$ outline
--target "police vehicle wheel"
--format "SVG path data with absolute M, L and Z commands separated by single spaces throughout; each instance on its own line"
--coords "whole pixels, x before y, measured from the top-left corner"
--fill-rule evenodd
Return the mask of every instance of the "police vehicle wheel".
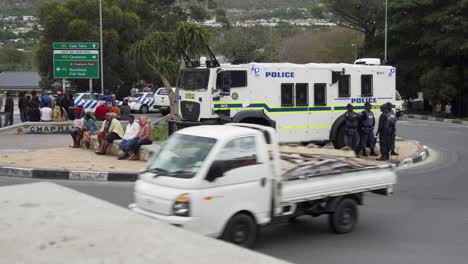
M 349 198 L 345 198 L 337 205 L 333 213 L 330 214 L 328 219 L 329 221 L 329 225 L 332 231 L 337 234 L 343 234 L 348 233 L 353 231 L 357 223 L 358 219 L 358 209 L 357 204 L 355 200 Z
M 346 128 L 343 124 L 339 129 L 337 135 L 337 136 L 334 142 L 333 141 L 335 149 L 340 149 L 346 146 Z
M 141 105 L 140 112 L 140 113 L 145 114 L 149 112 L 148 106 L 144 105 L 142 107 Z
M 250 216 L 244 213 L 240 213 L 232 217 L 227 224 L 223 233 L 221 237 L 224 240 L 240 246 L 248 248 L 252 248 L 256 240 L 257 236 L 258 229 L 255 220 Z

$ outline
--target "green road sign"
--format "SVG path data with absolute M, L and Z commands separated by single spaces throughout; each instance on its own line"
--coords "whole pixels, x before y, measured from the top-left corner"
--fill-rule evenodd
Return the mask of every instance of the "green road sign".
M 82 79 L 99 79 L 99 52 L 96 50 L 54 50 L 53 55 L 54 74 L 54 78 L 59 79 L 67 79 L 71 78 Z
M 53 45 L 53 49 L 63 49 L 67 50 L 74 49 L 85 49 L 90 50 L 95 49 L 99 49 L 99 43 L 91 42 L 54 42 Z

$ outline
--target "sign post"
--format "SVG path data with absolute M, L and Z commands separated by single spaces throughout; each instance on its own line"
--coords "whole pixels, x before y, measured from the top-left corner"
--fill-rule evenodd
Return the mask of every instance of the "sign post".
M 65 93 L 66 79 L 89 79 L 89 89 L 92 93 L 92 79 L 99 79 L 100 75 L 100 53 L 99 51 L 100 47 L 99 43 L 91 42 L 54 42 L 53 45 L 54 50 L 53 53 L 53 57 L 54 79 L 63 79 L 62 88 Z

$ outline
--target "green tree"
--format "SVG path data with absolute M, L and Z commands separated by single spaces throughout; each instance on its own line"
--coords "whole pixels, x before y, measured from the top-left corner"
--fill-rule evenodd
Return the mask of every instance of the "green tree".
M 197 21 L 202 22 L 208 19 L 209 17 L 208 12 L 204 9 L 201 7 L 197 5 L 193 5 L 189 7 L 190 12 L 190 16 L 193 20 Z
M 336 22 L 341 26 L 362 32 L 364 35 L 364 41 L 363 48 L 365 54 L 368 50 L 369 46 L 373 41 L 378 29 L 379 22 L 383 21 L 384 5 L 384 0 L 320 0 L 326 10 L 332 13 L 336 19 Z
M 272 27 L 255 26 L 250 28 L 236 27 L 226 31 L 222 30 L 216 34 L 216 38 L 212 40 L 215 42 L 215 50 L 219 53 L 225 55 L 232 63 L 241 63 L 275 61 L 278 59 L 280 36 L 278 32 Z
M 32 59 L 33 55 L 31 51 L 19 51 L 15 49 L 11 48 L 0 48 L 0 72 L 5 71 L 29 71 L 34 69 L 34 64 Z
M 99 0 L 70 0 L 66 2 L 58 1 L 46 1 L 41 3 L 38 13 L 40 22 L 44 29 L 37 53 L 37 60 L 41 76 L 45 77 L 53 75 L 52 54 L 52 43 L 61 41 L 66 42 L 81 41 L 79 42 L 99 42 Z M 136 69 L 130 66 L 131 64 L 126 55 L 129 48 L 141 35 L 140 20 L 138 14 L 141 10 L 143 3 L 139 0 L 123 0 L 119 1 L 111 0 L 103 0 L 103 20 L 104 78 L 106 90 L 112 90 L 117 93 L 117 87 L 125 87 L 130 85 L 137 77 Z M 77 81 L 81 87 L 87 87 L 87 80 Z
M 130 50 L 131 57 L 136 64 L 140 63 L 149 67 L 162 81 L 169 96 L 171 107 L 171 116 L 174 118 L 180 118 L 177 104 L 179 91 L 177 87 L 175 93 L 172 89 L 176 79 L 178 71 L 181 67 L 181 57 L 183 52 L 193 58 L 198 58 L 206 48 L 209 38 L 209 32 L 202 26 L 186 22 L 179 22 L 175 31 L 163 32 L 154 32 L 148 35 L 143 39 L 135 43 Z
M 404 95 L 409 96 L 415 96 L 416 92 L 423 91 L 427 99 L 433 102 L 441 100 L 445 102 L 456 99 L 456 109 L 459 115 L 468 113 L 465 106 L 468 102 L 468 72 L 467 68 L 468 46 L 468 16 L 468 0 L 429 1 L 425 0 L 394 0 L 389 3 L 389 57 L 396 65 L 398 69 L 397 85 L 401 88 Z M 375 40 L 374 44 L 375 54 L 381 54 L 383 39 L 382 33 Z

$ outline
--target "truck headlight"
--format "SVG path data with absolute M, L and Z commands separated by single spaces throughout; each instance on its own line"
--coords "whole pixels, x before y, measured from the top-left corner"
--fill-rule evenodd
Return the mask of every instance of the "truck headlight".
M 186 217 L 190 216 L 190 198 L 189 194 L 182 194 L 178 196 L 177 197 L 174 204 L 173 205 L 172 212 L 173 210 L 173 215 L 179 216 Z

